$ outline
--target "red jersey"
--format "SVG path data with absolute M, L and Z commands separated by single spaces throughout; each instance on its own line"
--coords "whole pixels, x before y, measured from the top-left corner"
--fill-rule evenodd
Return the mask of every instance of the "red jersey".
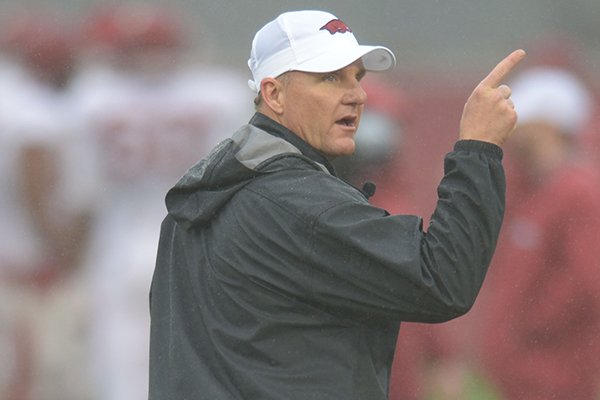
M 484 287 L 486 292 L 484 311 L 478 314 L 483 318 L 482 347 L 481 355 L 489 376 L 510 399 L 593 399 L 600 381 L 599 359 L 600 327 L 600 189 L 597 178 L 592 171 L 579 165 L 569 165 L 532 184 L 515 188 L 508 196 L 505 222 L 494 260 Z

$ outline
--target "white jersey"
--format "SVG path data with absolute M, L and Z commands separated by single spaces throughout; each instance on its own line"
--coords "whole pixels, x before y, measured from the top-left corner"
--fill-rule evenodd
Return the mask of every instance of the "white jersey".
M 24 122 L 28 122 L 24 112 L 35 114 L 30 104 L 26 104 L 25 97 L 27 82 L 25 73 L 9 63 L 5 62 L 0 67 L 0 119 L 0 221 L 0 268 L 29 268 L 40 263 L 42 259 L 41 241 L 36 232 L 33 222 L 24 205 L 21 189 L 19 165 L 20 155 L 24 147 L 41 139 L 30 134 L 29 130 L 23 129 Z
M 67 228 L 72 215 L 91 206 L 90 176 L 85 160 L 89 159 L 91 149 L 81 141 L 86 137 L 81 134 L 78 113 L 68 90 L 56 90 L 40 82 L 21 68 L 8 62 L 0 62 L 0 164 L 0 256 L 0 272 L 19 277 L 30 276 L 54 264 L 57 250 L 51 248 L 51 242 L 44 234 L 29 205 L 25 188 L 23 156 L 29 149 L 43 149 L 51 157 L 56 169 L 52 171 L 53 179 L 39 207 L 46 208 L 56 224 Z M 46 306 L 51 293 L 38 291 L 35 285 L 27 285 L 10 280 L 0 282 L 0 347 L 7 347 L 18 355 L 18 340 L 13 334 L 25 335 L 28 347 L 32 353 L 32 393 L 43 393 L 47 399 L 68 397 L 66 390 L 54 398 L 46 389 L 47 380 L 52 379 L 51 386 L 59 388 L 66 382 L 66 376 L 60 376 L 72 363 L 67 354 L 77 343 L 71 342 L 69 349 L 63 349 L 58 357 L 46 358 L 47 350 L 54 345 L 53 339 L 65 333 L 58 325 L 60 318 L 56 318 L 47 324 L 43 323 L 45 316 L 60 317 L 64 323 L 65 310 L 49 310 Z M 8 355 L 0 361 L 0 391 L 4 392 L 6 380 L 2 377 L 23 359 L 11 359 Z M 48 365 L 52 365 L 57 372 L 50 377 Z M 71 380 L 81 381 L 69 373 Z M 42 177 L 50 171 L 39 171 Z M 69 315 L 67 319 L 77 319 L 75 315 Z
M 0 120 L 0 226 L 0 264 L 8 268 L 34 268 L 43 263 L 47 253 L 42 239 L 24 199 L 21 158 L 26 148 L 41 147 L 53 153 L 58 167 L 57 185 L 47 199 L 54 212 L 55 218 L 59 219 L 88 204 L 91 199 L 89 190 L 85 189 L 87 180 L 82 176 L 86 169 L 83 165 L 73 168 L 78 161 L 86 158 L 84 147 L 80 141 L 84 136 L 80 134 L 77 115 L 68 92 L 53 90 L 38 82 L 23 71 L 13 65 L 0 63 Z
M 165 215 L 164 197 L 168 189 L 195 163 L 220 141 L 229 136 L 252 117 L 252 95 L 242 77 L 233 72 L 214 69 L 191 69 L 177 72 L 160 80 L 149 80 L 100 69 L 81 77 L 78 84 L 89 131 L 95 141 L 101 174 L 102 187 L 87 265 L 93 305 L 93 362 L 100 398 L 118 399 L 146 398 L 147 388 L 149 321 L 148 294 L 153 272 L 161 222 Z

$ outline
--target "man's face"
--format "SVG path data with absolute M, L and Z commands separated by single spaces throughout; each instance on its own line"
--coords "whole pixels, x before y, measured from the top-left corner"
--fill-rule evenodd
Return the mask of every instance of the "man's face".
M 561 134 L 557 128 L 550 124 L 542 121 L 533 121 L 521 124 L 516 128 L 515 133 L 511 139 L 511 144 L 514 154 L 522 160 L 526 160 L 527 161 L 534 157 L 547 142 L 549 137 L 557 136 Z
M 556 126 L 547 122 L 541 121 L 531 121 L 518 126 L 510 142 L 512 153 L 525 173 L 536 174 L 549 170 L 549 166 L 554 165 L 557 155 L 565 152 L 565 146 L 570 147 L 571 143 L 568 136 L 564 133 Z
M 289 73 L 283 88 L 283 112 L 280 117 L 280 122 L 316 149 L 329 156 L 337 156 L 353 154 L 355 147 L 354 137 L 356 133 L 366 98 L 366 94 L 360 85 L 360 81 L 366 73 L 361 61 L 357 61 L 340 70 L 327 73 L 312 73 L 293 71 Z

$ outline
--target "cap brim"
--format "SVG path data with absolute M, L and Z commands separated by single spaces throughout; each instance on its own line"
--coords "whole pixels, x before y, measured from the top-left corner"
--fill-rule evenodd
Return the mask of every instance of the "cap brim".
M 331 51 L 307 61 L 297 66 L 293 69 L 298 71 L 319 73 L 337 71 L 351 64 L 357 60 L 362 59 L 364 68 L 369 71 L 386 71 L 394 67 L 396 63 L 395 57 L 392 51 L 385 47 L 381 46 L 357 46 L 355 51 L 349 53 L 347 49 L 341 49 L 338 51 Z

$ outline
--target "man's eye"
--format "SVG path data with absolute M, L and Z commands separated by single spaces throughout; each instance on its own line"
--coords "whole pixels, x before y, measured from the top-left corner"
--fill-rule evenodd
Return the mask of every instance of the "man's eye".
M 337 78 L 335 74 L 328 74 L 324 76 L 324 80 L 332 82 L 337 80 Z

